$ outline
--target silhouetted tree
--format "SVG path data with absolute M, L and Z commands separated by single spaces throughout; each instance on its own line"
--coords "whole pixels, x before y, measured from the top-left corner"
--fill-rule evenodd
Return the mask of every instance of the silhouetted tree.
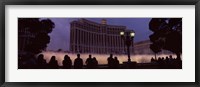
M 53 22 L 49 19 L 42 19 L 42 20 L 38 18 L 19 18 L 18 21 L 18 29 L 21 30 L 25 30 L 31 37 L 25 47 L 24 51 L 29 52 L 35 54 L 37 54 L 41 52 L 41 51 L 46 49 L 47 45 L 50 41 L 50 36 L 49 38 L 48 33 L 52 32 L 52 30 L 55 26 Z M 25 33 L 19 33 L 19 37 L 21 35 L 25 35 Z M 20 37 L 19 39 L 21 39 Z
M 176 54 L 178 59 L 180 59 L 180 56 L 182 52 L 182 18 L 152 18 L 149 24 L 149 29 L 154 32 L 153 34 L 149 36 L 152 43 L 151 47 L 150 48 L 156 53 L 162 50 L 163 49 L 168 50 Z
M 155 54 L 155 59 L 157 59 L 156 56 L 157 53 L 161 51 L 161 50 L 158 46 L 154 44 L 150 44 L 150 48 Z

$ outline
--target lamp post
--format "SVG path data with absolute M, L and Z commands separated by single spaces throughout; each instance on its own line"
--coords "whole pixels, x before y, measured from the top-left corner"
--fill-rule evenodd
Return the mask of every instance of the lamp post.
M 122 31 L 121 33 L 120 31 L 120 35 L 124 41 L 124 42 L 127 47 L 128 61 L 129 64 L 131 62 L 130 55 L 130 47 L 133 41 L 134 35 L 135 37 L 135 32 L 126 32 Z

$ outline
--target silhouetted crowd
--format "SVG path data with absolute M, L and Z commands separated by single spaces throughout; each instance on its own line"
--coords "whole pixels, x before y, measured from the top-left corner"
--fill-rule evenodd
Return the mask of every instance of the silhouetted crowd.
M 182 68 L 182 61 L 178 58 L 173 58 L 172 55 L 169 55 L 169 58 L 167 55 L 164 59 L 164 57 L 158 57 L 158 59 L 152 57 L 151 59 L 151 63 L 159 64 L 160 68 Z
M 51 57 L 49 62 L 47 63 L 45 59 L 44 60 L 44 56 L 43 54 L 39 54 L 35 61 L 33 59 L 31 63 L 30 60 L 25 62 L 20 58 L 19 59 L 19 65 L 18 67 L 23 69 L 24 67 L 24 69 L 28 68 L 43 69 L 60 69 L 58 68 L 69 69 L 73 68 L 76 69 L 80 69 L 84 68 L 91 69 L 97 69 L 98 67 L 98 62 L 96 58 L 97 57 L 93 57 L 92 59 L 92 55 L 88 55 L 90 56 L 86 59 L 85 64 L 87 65 L 84 67 L 82 58 L 80 58 L 80 54 L 77 54 L 77 58 L 74 61 L 74 66 L 72 66 L 72 61 L 68 55 L 66 55 L 64 56 L 64 60 L 62 62 L 62 66 L 59 66 L 55 56 L 53 56 Z M 114 56 L 114 59 L 112 54 L 111 53 L 109 58 L 108 56 L 107 62 L 108 60 L 108 64 L 107 68 L 113 68 L 111 69 L 119 68 L 119 61 L 116 56 L 115 58 Z
M 62 66 L 59 66 L 57 59 L 56 61 L 56 56 L 53 56 L 51 57 L 49 62 L 47 63 L 45 59 L 43 54 L 39 54 L 35 59 L 34 56 L 29 56 L 31 55 L 26 56 L 26 58 L 23 58 L 19 57 L 18 68 L 21 69 L 73 69 L 71 68 L 76 69 L 97 69 L 102 68 L 102 64 L 101 67 L 98 63 L 98 60 L 94 57 L 91 56 L 93 55 L 89 55 L 85 62 L 86 65 L 83 64 L 83 60 L 80 56 L 80 54 L 77 54 L 77 58 L 75 58 L 73 66 L 72 65 L 72 61 L 68 55 L 65 55 L 62 62 Z M 154 68 L 182 68 L 182 62 L 181 60 L 176 58 L 172 58 L 172 55 L 165 57 L 167 58 L 162 57 L 154 58 L 152 56 L 150 65 L 155 65 L 156 67 Z M 107 58 L 107 64 L 103 66 L 105 67 L 103 68 L 110 69 L 114 69 L 125 68 L 124 66 L 120 65 L 119 61 L 117 57 L 113 57 L 113 54 L 109 54 L 111 55 Z M 128 67 L 131 68 L 139 68 L 139 66 L 135 66 L 133 67 Z M 27 60 L 24 60 L 25 59 Z
M 108 67 L 112 69 L 113 68 L 119 68 L 119 61 L 117 57 L 114 57 L 114 59 L 112 54 L 110 54 L 110 58 L 109 56 L 107 60 L 108 62 Z

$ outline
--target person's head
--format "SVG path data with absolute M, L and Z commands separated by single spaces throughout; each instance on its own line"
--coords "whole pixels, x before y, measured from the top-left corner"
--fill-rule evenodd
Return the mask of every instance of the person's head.
M 64 57 L 64 60 L 68 60 L 69 58 L 68 54 L 67 56 L 66 54 Z
M 55 61 L 56 57 L 54 56 L 52 56 L 51 59 L 51 61 Z
M 118 60 L 117 57 L 114 57 L 115 60 Z
M 110 57 L 113 57 L 113 54 L 110 54 Z
M 171 58 L 172 58 L 172 55 L 168 56 Z
M 89 58 L 91 58 L 92 57 L 90 53 Z
M 43 54 L 39 54 L 38 59 L 39 60 L 43 59 L 44 57 L 44 55 Z
M 96 57 L 93 57 L 94 60 L 96 60 Z
M 80 58 L 80 54 L 77 54 L 77 57 Z

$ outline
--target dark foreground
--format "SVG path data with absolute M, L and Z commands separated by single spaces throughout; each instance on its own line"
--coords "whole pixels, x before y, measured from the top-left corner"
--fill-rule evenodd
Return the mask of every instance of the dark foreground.
M 182 69 L 182 63 L 181 61 L 178 63 L 168 63 L 170 64 L 162 63 L 164 64 L 160 63 L 139 63 L 133 62 L 130 64 L 129 64 L 126 62 L 122 64 L 118 64 L 120 65 L 117 67 L 110 67 L 106 64 L 102 65 L 98 65 L 97 67 L 91 68 L 87 68 L 86 64 L 85 66 L 84 64 L 82 68 L 78 68 L 81 69 Z M 63 68 L 63 66 L 59 66 L 56 68 L 43 67 L 31 66 L 25 66 L 23 67 L 18 67 L 18 69 L 75 69 L 73 65 L 71 68 Z
M 111 53 L 110 57 L 107 58 L 108 63 L 103 65 L 99 64 L 95 57 L 93 59 L 90 54 L 86 61 L 83 61 L 80 57 L 80 54 L 77 54 L 77 58 L 74 60 L 74 64 L 72 66 L 72 61 L 68 55 L 66 55 L 65 54 L 64 59 L 62 62 L 63 65 L 61 66 L 58 65 L 58 61 L 57 61 L 55 56 L 52 56 L 49 62 L 47 63 L 45 59 L 43 54 L 40 54 L 37 59 L 35 58 L 28 57 L 26 58 L 19 58 L 18 63 L 18 69 L 182 69 L 182 60 L 179 58 L 172 58 L 171 54 L 170 57 L 162 58 L 159 57 L 158 59 L 154 58 L 151 59 L 151 62 L 147 63 L 138 63 L 134 61 L 124 62 L 121 65 L 119 62 L 118 58 L 116 57 L 113 58 L 113 56 Z M 85 66 L 83 63 L 84 62 L 87 64 Z M 28 60 L 26 59 L 29 58 Z

